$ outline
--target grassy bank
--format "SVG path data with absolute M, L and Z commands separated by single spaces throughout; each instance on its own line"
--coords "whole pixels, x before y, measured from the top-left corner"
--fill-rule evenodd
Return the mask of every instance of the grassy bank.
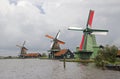
M 85 63 L 94 62 L 94 60 L 93 59 L 87 60 L 75 59 L 65 59 L 66 62 L 80 62 Z M 62 61 L 64 61 L 64 59 L 59 60 Z

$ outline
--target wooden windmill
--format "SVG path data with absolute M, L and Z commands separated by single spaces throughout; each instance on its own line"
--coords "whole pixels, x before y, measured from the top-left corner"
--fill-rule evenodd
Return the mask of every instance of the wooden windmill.
M 60 51 L 61 50 L 60 45 L 60 44 L 64 44 L 66 43 L 60 40 L 58 40 L 58 38 L 60 34 L 60 30 L 59 30 L 55 37 L 48 35 L 44 35 L 47 37 L 51 39 L 52 39 L 51 47 L 49 51 L 50 51 L 51 58 L 54 58 L 54 55 L 55 53 Z
M 92 10 L 90 10 L 88 20 L 86 26 L 86 28 L 84 29 L 76 27 L 69 27 L 68 30 L 83 31 L 83 33 L 82 40 L 80 44 L 79 51 L 78 53 L 80 54 L 81 58 L 85 59 L 90 57 L 93 58 L 96 56 L 97 52 L 99 46 L 97 46 L 95 35 L 95 34 L 106 35 L 108 31 L 108 30 L 93 29 L 92 28 L 92 22 L 94 14 L 94 11 Z
M 17 45 L 16 46 L 20 48 L 20 55 L 18 56 L 23 57 L 24 57 L 25 54 L 27 54 L 27 50 L 29 50 L 24 46 L 26 42 L 25 40 L 22 45 L 23 46 Z

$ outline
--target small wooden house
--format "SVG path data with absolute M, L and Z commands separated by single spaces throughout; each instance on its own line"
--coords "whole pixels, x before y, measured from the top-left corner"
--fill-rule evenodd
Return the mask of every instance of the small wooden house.
M 73 58 L 74 58 L 74 54 L 68 49 L 63 49 L 60 51 L 55 53 L 55 59 L 63 59 L 64 57 L 68 59 Z
M 117 57 L 119 57 L 120 59 L 120 50 L 118 50 Z
M 41 57 L 41 54 L 39 53 L 29 53 L 22 55 L 26 58 L 36 58 Z

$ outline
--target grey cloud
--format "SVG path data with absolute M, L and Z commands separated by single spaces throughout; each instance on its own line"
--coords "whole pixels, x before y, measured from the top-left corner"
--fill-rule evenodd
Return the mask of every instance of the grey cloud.
M 17 5 L 18 0 L 9 0 L 9 3 L 12 4 Z
M 119 25 L 120 15 L 119 17 L 120 11 L 120 1 L 118 0 L 102 0 L 98 1 L 94 0 L 89 1 L 87 0 L 0 0 L 0 38 L 1 36 L 0 43 L 0 50 L 3 50 L 7 52 L 9 49 L 10 51 L 15 50 L 14 53 L 18 52 L 19 50 L 20 49 L 15 46 L 17 44 L 21 44 L 25 39 L 26 41 L 26 47 L 30 50 L 27 52 L 35 51 L 39 51 L 39 52 L 48 50 L 50 46 L 50 40 L 44 37 L 45 34 L 49 34 L 54 36 L 60 28 L 61 32 L 60 39 L 66 42 L 66 44 L 61 46 L 63 48 L 70 48 L 71 50 L 75 50 L 75 47 L 80 45 L 79 44 L 82 36 L 82 32 L 78 32 L 72 31 L 67 30 L 68 26 L 75 26 L 85 28 L 86 23 L 87 21 L 89 10 L 91 9 L 95 10 L 95 14 L 93 22 L 93 28 L 107 29 L 110 31 L 107 36 L 96 36 L 97 38 L 98 44 L 116 44 L 115 40 L 117 40 L 119 44 L 119 35 L 118 37 L 119 32 L 119 28 L 120 24 Z M 3 51 L 0 51 L 1 54 Z M 42 12 L 44 13 L 39 13 Z

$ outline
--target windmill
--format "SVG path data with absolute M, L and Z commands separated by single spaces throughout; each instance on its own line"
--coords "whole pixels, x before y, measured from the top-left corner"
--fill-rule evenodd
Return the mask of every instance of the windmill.
M 54 55 L 55 53 L 60 51 L 61 50 L 60 45 L 60 44 L 64 44 L 66 43 L 60 40 L 58 40 L 58 38 L 60 34 L 60 30 L 59 30 L 55 37 L 48 35 L 44 35 L 47 37 L 51 39 L 52 39 L 51 47 L 49 51 L 50 51 L 51 57 L 52 58 L 54 58 Z
M 94 58 L 96 56 L 97 52 L 99 46 L 97 46 L 95 35 L 95 34 L 106 35 L 108 31 L 108 30 L 93 29 L 92 28 L 92 23 L 94 12 L 93 10 L 90 10 L 87 23 L 86 26 L 86 28 L 84 29 L 76 27 L 69 27 L 68 30 L 83 31 L 82 41 L 81 41 L 79 49 L 79 54 L 83 54 L 81 58 L 86 59 L 84 58 L 89 58 L 91 55 L 91 58 Z
M 17 45 L 16 46 L 20 48 L 20 55 L 18 56 L 23 57 L 24 57 L 25 53 L 26 54 L 28 53 L 25 51 L 29 50 L 24 46 L 26 42 L 25 40 L 22 45 L 23 46 Z

